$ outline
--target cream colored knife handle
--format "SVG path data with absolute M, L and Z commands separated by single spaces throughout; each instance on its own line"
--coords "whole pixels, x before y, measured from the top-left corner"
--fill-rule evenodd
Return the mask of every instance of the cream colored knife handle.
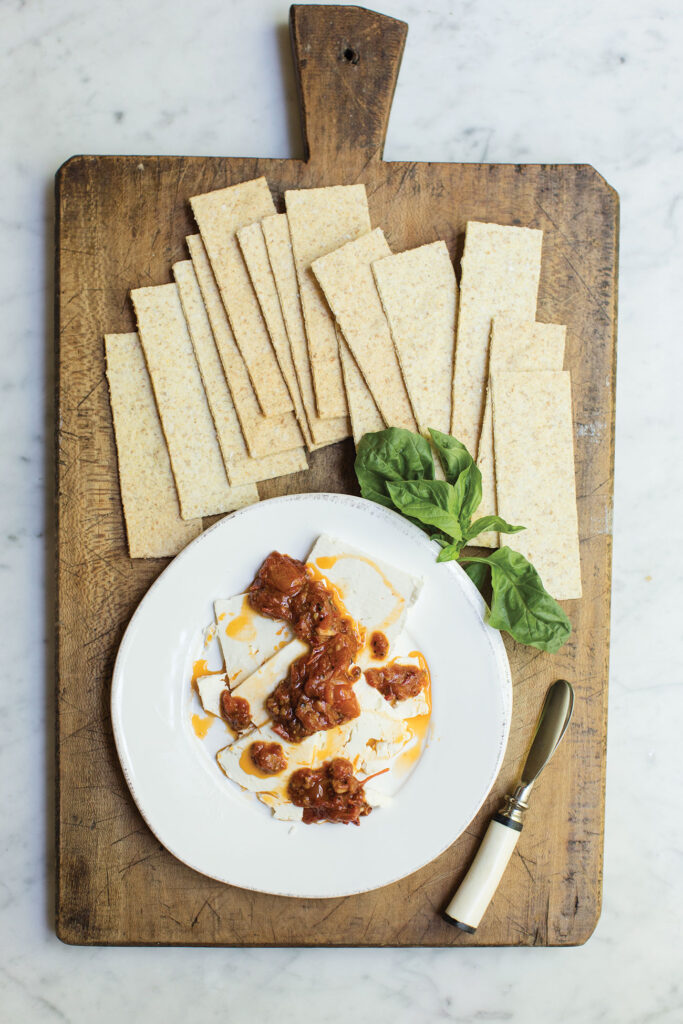
M 489 825 L 482 842 L 466 875 L 444 913 L 449 922 L 470 933 L 475 931 L 497 888 L 514 850 L 520 833 L 519 827 L 514 827 L 515 823 L 505 824 L 494 818 Z

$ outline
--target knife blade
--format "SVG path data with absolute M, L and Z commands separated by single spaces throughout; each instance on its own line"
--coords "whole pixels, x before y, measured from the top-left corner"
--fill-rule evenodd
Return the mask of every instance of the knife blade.
M 446 921 L 466 932 L 474 934 L 496 890 L 514 850 L 523 826 L 523 816 L 528 807 L 529 796 L 537 779 L 552 757 L 566 731 L 571 719 L 574 703 L 574 690 L 568 681 L 559 679 L 548 689 L 519 782 L 512 793 L 507 795 L 501 809 L 493 816 L 483 840 L 467 873 L 442 915 Z

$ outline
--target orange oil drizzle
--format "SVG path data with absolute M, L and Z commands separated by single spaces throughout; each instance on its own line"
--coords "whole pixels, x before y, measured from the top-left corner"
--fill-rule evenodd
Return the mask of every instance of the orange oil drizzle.
M 423 654 L 418 651 L 411 651 L 409 656 L 417 659 L 420 669 L 426 673 L 426 682 L 423 692 L 429 707 L 429 712 L 405 720 L 416 741 L 397 759 L 396 767 L 402 774 L 407 773 L 420 758 L 428 741 L 428 733 L 431 717 L 432 704 L 431 699 L 431 678 L 429 669 Z
M 312 767 L 320 765 L 325 761 L 330 759 L 337 755 L 344 743 L 348 734 L 347 723 L 341 725 L 326 731 L 323 746 L 318 750 L 314 754 Z
M 236 640 L 247 643 L 256 640 L 257 636 L 257 630 L 254 623 L 254 613 L 249 604 L 246 594 L 243 600 L 240 614 L 234 617 L 225 628 L 226 635 Z
M 197 684 L 197 680 L 204 676 L 218 674 L 226 675 L 226 667 L 224 662 L 222 667 L 217 670 L 209 670 L 207 659 L 199 659 L 194 662 L 192 671 L 191 684 L 192 689 L 198 694 Z
M 197 714 L 193 714 L 191 720 L 193 729 L 196 735 L 199 739 L 203 739 L 213 724 L 214 718 L 211 716 L 204 717 Z

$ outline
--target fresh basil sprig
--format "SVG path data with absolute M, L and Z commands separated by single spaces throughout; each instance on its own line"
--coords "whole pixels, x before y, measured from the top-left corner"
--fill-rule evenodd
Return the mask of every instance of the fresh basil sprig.
M 436 561 L 458 560 L 480 591 L 485 594 L 489 576 L 492 596 L 488 617 L 490 625 L 510 633 L 518 642 L 551 652 L 557 651 L 570 636 L 571 626 L 564 611 L 545 589 L 537 572 L 524 556 L 508 547 L 503 547 L 484 557 L 461 555 L 462 548 L 482 532 L 493 531 L 505 534 L 515 533 L 525 528 L 510 524 L 495 514 L 471 521 L 482 499 L 481 473 L 465 446 L 452 436 L 430 428 L 430 434 L 446 480 L 436 480 L 432 448 L 423 436 L 401 428 L 389 428 L 382 431 L 365 434 L 358 446 L 355 468 L 362 496 L 398 511 L 422 529 L 442 547 Z

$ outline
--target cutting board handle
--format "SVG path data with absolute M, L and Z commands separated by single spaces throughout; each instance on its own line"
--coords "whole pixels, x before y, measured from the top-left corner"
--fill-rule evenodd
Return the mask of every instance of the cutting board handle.
M 404 22 L 356 6 L 294 5 L 290 9 L 290 30 L 300 99 L 306 160 L 330 168 L 339 167 L 344 177 L 352 177 L 371 161 L 381 159 L 392 101 L 408 28 Z

